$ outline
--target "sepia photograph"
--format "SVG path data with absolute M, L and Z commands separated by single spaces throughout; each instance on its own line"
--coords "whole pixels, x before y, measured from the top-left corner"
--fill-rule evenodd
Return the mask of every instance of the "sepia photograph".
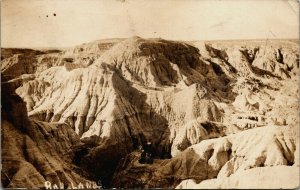
M 299 0 L 5 0 L 1 0 L 1 185 L 1 189 L 213 189 L 295 189 L 300 187 L 299 160 Z

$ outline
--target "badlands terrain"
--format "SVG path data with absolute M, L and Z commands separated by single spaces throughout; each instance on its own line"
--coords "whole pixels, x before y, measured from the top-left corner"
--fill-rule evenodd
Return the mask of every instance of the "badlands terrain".
M 42 50 L 1 48 L 1 89 L 2 166 L 1 179 L 3 187 L 16 188 L 45 188 L 45 181 L 66 187 L 72 185 L 97 183 L 101 187 L 148 188 L 293 188 L 299 187 L 299 118 L 298 113 L 299 85 L 299 53 L 298 40 L 194 41 L 185 42 L 160 39 L 144 39 L 136 37 L 125 39 L 112 39 L 95 41 L 64 50 Z M 152 162 L 141 163 L 142 151 L 150 145 Z

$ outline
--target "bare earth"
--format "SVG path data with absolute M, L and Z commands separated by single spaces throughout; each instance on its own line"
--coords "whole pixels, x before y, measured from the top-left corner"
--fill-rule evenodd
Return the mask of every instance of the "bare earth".
M 298 40 L 266 40 L 191 42 L 179 42 L 160 39 L 144 39 L 137 36 L 126 39 L 112 39 L 95 41 L 64 50 L 1 49 L 2 101 L 2 183 L 4 187 L 17 188 L 33 188 L 44 187 L 45 181 L 66 186 L 70 184 L 101 182 L 104 187 L 145 188 L 293 188 L 299 187 L 299 118 L 298 114 L 299 54 Z M 138 162 L 141 156 L 140 147 L 144 147 L 150 141 L 154 163 L 142 164 Z

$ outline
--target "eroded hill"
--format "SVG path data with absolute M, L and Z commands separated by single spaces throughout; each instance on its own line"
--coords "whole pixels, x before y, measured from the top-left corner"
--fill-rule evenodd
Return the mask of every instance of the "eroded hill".
M 127 39 L 107 40 L 85 44 L 65 51 L 53 52 L 35 52 L 9 51 L 3 58 L 2 73 L 18 85 L 16 92 L 26 103 L 26 108 L 30 119 L 46 126 L 56 124 L 69 129 L 79 137 L 82 144 L 76 146 L 76 151 L 82 152 L 76 158 L 76 165 L 88 173 L 88 179 L 96 181 L 101 180 L 106 187 L 182 187 L 186 188 L 201 187 L 214 182 L 205 182 L 206 179 L 225 180 L 229 188 L 249 186 L 238 186 L 238 176 L 249 176 L 256 172 L 255 168 L 262 167 L 265 172 L 273 172 L 279 168 L 294 176 L 294 170 L 299 169 L 297 154 L 299 147 L 298 122 L 298 83 L 299 61 L 298 44 L 292 41 L 274 40 L 267 43 L 263 41 L 201 42 L 181 42 L 135 37 Z M 153 164 L 139 164 L 140 153 L 139 146 L 143 147 L 150 141 L 154 160 Z

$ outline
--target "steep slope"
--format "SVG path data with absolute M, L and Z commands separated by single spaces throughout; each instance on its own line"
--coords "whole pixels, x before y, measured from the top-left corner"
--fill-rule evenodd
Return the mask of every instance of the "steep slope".
M 143 136 L 148 140 L 157 139 L 160 146 L 168 146 L 170 133 L 175 128 L 193 119 L 219 121 L 222 114 L 214 103 L 214 97 L 209 94 L 213 87 L 222 84 L 221 78 L 216 75 L 211 66 L 201 61 L 196 49 L 185 44 L 165 41 L 147 41 L 140 38 L 131 38 L 117 44 L 106 52 L 90 66 L 71 70 L 66 67 L 54 67 L 37 74 L 35 79 L 24 83 L 22 87 L 17 90 L 18 94 L 26 101 L 30 116 L 37 119 L 50 122 L 68 122 L 82 138 L 97 135 L 101 137 L 111 137 L 116 141 L 136 135 Z M 182 97 L 187 97 L 187 102 L 181 102 Z M 204 77 L 205 73 L 212 80 L 208 80 Z M 177 68 L 172 74 L 172 67 Z M 157 52 L 166 52 L 164 54 Z
M 45 187 L 45 182 L 50 181 L 54 185 L 67 187 L 73 185 L 76 187 L 79 183 L 92 185 L 92 181 L 87 180 L 87 178 L 81 175 L 83 171 L 72 164 L 72 150 L 70 153 L 70 148 L 75 145 L 81 144 L 79 138 L 73 130 L 67 124 L 49 124 L 28 119 L 25 104 L 20 97 L 15 94 L 14 90 L 17 84 L 12 82 L 4 82 L 1 87 L 5 94 L 2 94 L 1 126 L 2 130 L 1 136 L 2 152 L 2 171 L 1 180 L 4 188 L 41 188 Z

